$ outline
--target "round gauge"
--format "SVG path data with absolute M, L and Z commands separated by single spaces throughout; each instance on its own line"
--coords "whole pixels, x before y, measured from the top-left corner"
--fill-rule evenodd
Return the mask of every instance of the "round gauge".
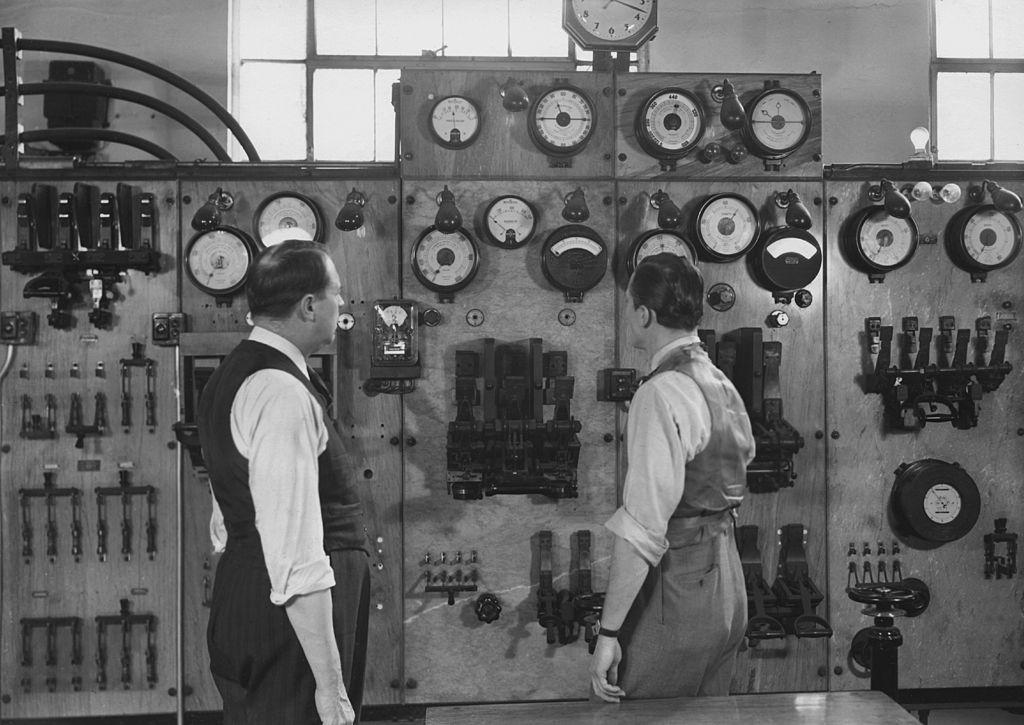
M 476 274 L 479 264 L 479 256 L 476 242 L 465 229 L 460 228 L 450 233 L 443 232 L 431 225 L 422 232 L 413 246 L 411 263 L 414 274 L 424 286 L 443 295 L 448 295 L 468 285 Z
M 584 292 L 595 286 L 604 276 L 607 265 L 607 249 L 605 243 L 597 232 L 587 226 L 571 224 L 560 227 L 551 232 L 543 246 L 541 256 L 542 270 L 546 278 L 557 288 L 564 292 L 568 300 L 580 301 Z
M 636 267 L 644 258 L 662 253 L 668 253 L 685 258 L 694 265 L 696 261 L 696 256 L 692 246 L 688 240 L 680 234 L 671 230 L 653 229 L 642 234 L 634 240 L 626 260 L 627 273 L 632 274 Z
M 951 257 L 955 263 L 968 271 L 986 272 L 1004 267 L 1011 263 L 1020 251 L 1022 243 L 1022 228 L 1014 215 L 1000 211 L 991 205 L 965 207 L 953 217 L 946 228 L 946 244 Z
M 435 142 L 446 148 L 457 149 L 466 147 L 478 138 L 480 127 L 480 112 L 478 106 L 467 97 L 454 95 L 439 99 L 430 110 L 429 127 Z
M 594 132 L 596 121 L 594 105 L 582 90 L 569 86 L 562 86 L 551 89 L 539 96 L 535 102 L 528 119 L 528 128 L 532 141 L 545 153 L 556 156 L 567 156 L 579 153 L 587 144 Z
M 256 240 L 262 247 L 269 247 L 290 239 L 322 241 L 324 232 L 323 215 L 314 201 L 304 195 L 293 192 L 279 192 L 269 196 L 263 200 L 255 211 L 253 224 Z
M 510 249 L 517 248 L 527 244 L 532 237 L 536 228 L 537 215 L 532 205 L 520 196 L 506 195 L 495 199 L 486 207 L 484 228 L 487 238 L 494 244 L 500 247 Z
M 869 206 L 860 210 L 850 218 L 844 239 L 846 251 L 855 265 L 869 272 L 882 273 L 894 270 L 908 263 L 916 251 L 918 244 L 918 230 L 912 218 L 900 219 L 889 215 L 883 206 Z
M 646 153 L 656 158 L 678 159 L 686 155 L 701 139 L 705 130 L 705 118 L 701 103 L 694 94 L 681 88 L 667 88 L 658 91 L 648 98 L 638 111 L 634 128 L 637 140 Z
M 961 538 L 973 528 L 980 514 L 980 495 L 974 480 L 956 463 L 949 463 L 935 459 L 922 459 L 898 467 L 890 499 L 894 523 L 900 533 L 911 535 L 930 542 L 943 543 Z
M 254 257 L 254 246 L 252 240 L 243 231 L 230 227 L 216 227 L 210 230 L 198 233 L 187 244 L 185 254 L 185 270 L 191 281 L 202 291 L 215 296 L 229 295 L 242 288 L 246 280 L 249 267 Z
M 748 145 L 756 156 L 766 159 L 780 159 L 790 154 L 802 145 L 810 133 L 811 115 L 809 108 L 801 96 L 795 92 L 787 89 L 774 88 L 765 90 L 749 104 L 747 112 L 748 123 L 746 124 Z
M 766 232 L 753 255 L 752 263 L 756 274 L 763 285 L 772 292 L 786 292 L 803 288 L 809 286 L 819 273 L 822 263 L 822 253 L 817 240 L 807 231 L 793 227 L 782 227 Z
M 760 229 L 758 212 L 752 203 L 744 197 L 733 193 L 721 193 L 710 197 L 701 204 L 694 216 L 693 229 L 693 236 L 700 252 L 709 259 L 716 261 L 728 261 L 739 258 L 747 252 L 757 239 Z

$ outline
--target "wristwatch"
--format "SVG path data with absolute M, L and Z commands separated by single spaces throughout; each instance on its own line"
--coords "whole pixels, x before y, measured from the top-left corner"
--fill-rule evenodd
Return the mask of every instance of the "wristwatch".
M 599 627 L 598 635 L 607 637 L 613 639 L 617 639 L 619 635 L 620 630 L 607 629 L 603 627 Z

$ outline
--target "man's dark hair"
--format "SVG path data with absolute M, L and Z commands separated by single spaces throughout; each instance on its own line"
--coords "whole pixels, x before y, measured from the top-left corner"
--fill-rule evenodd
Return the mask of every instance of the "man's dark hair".
M 702 319 L 704 287 L 702 275 L 687 259 L 671 253 L 661 253 L 644 258 L 637 266 L 628 287 L 635 306 L 643 305 L 655 313 L 657 321 L 663 326 L 678 329 L 695 329 Z
M 322 244 L 306 240 L 288 240 L 264 250 L 252 265 L 245 287 L 249 310 L 252 315 L 278 319 L 286 318 L 305 294 L 321 294 L 329 284 L 326 261 L 328 257 Z

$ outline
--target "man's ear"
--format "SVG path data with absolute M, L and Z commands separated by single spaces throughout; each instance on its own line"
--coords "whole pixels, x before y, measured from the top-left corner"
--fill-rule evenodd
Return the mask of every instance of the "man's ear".
M 307 294 L 301 299 L 300 308 L 303 317 L 309 317 L 314 315 L 315 307 L 315 296 L 311 294 Z
M 639 320 L 641 328 L 648 328 L 652 320 L 652 313 L 650 309 L 644 305 L 640 305 L 637 309 L 639 316 Z

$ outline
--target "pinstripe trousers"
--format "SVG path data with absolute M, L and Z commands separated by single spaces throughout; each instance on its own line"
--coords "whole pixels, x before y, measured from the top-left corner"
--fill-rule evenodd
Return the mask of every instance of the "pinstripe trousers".
M 652 568 L 621 628 L 620 641 L 623 651 L 619 682 L 629 699 L 639 699 L 728 694 L 737 652 L 745 632 L 747 617 L 747 602 L 741 565 L 735 541 L 733 517 L 729 512 L 714 517 L 671 519 L 668 532 L 669 548 L 656 568 Z
M 224 725 L 320 725 L 314 701 L 315 684 L 312 672 L 284 609 L 269 601 L 270 585 L 262 559 L 242 550 L 232 550 L 230 546 L 218 563 L 207 635 L 213 677 L 224 703 Z M 340 550 L 329 553 L 337 584 L 331 589 L 335 635 L 341 657 L 344 680 L 358 720 L 361 705 L 366 658 L 369 600 L 369 571 L 367 554 L 360 550 Z

